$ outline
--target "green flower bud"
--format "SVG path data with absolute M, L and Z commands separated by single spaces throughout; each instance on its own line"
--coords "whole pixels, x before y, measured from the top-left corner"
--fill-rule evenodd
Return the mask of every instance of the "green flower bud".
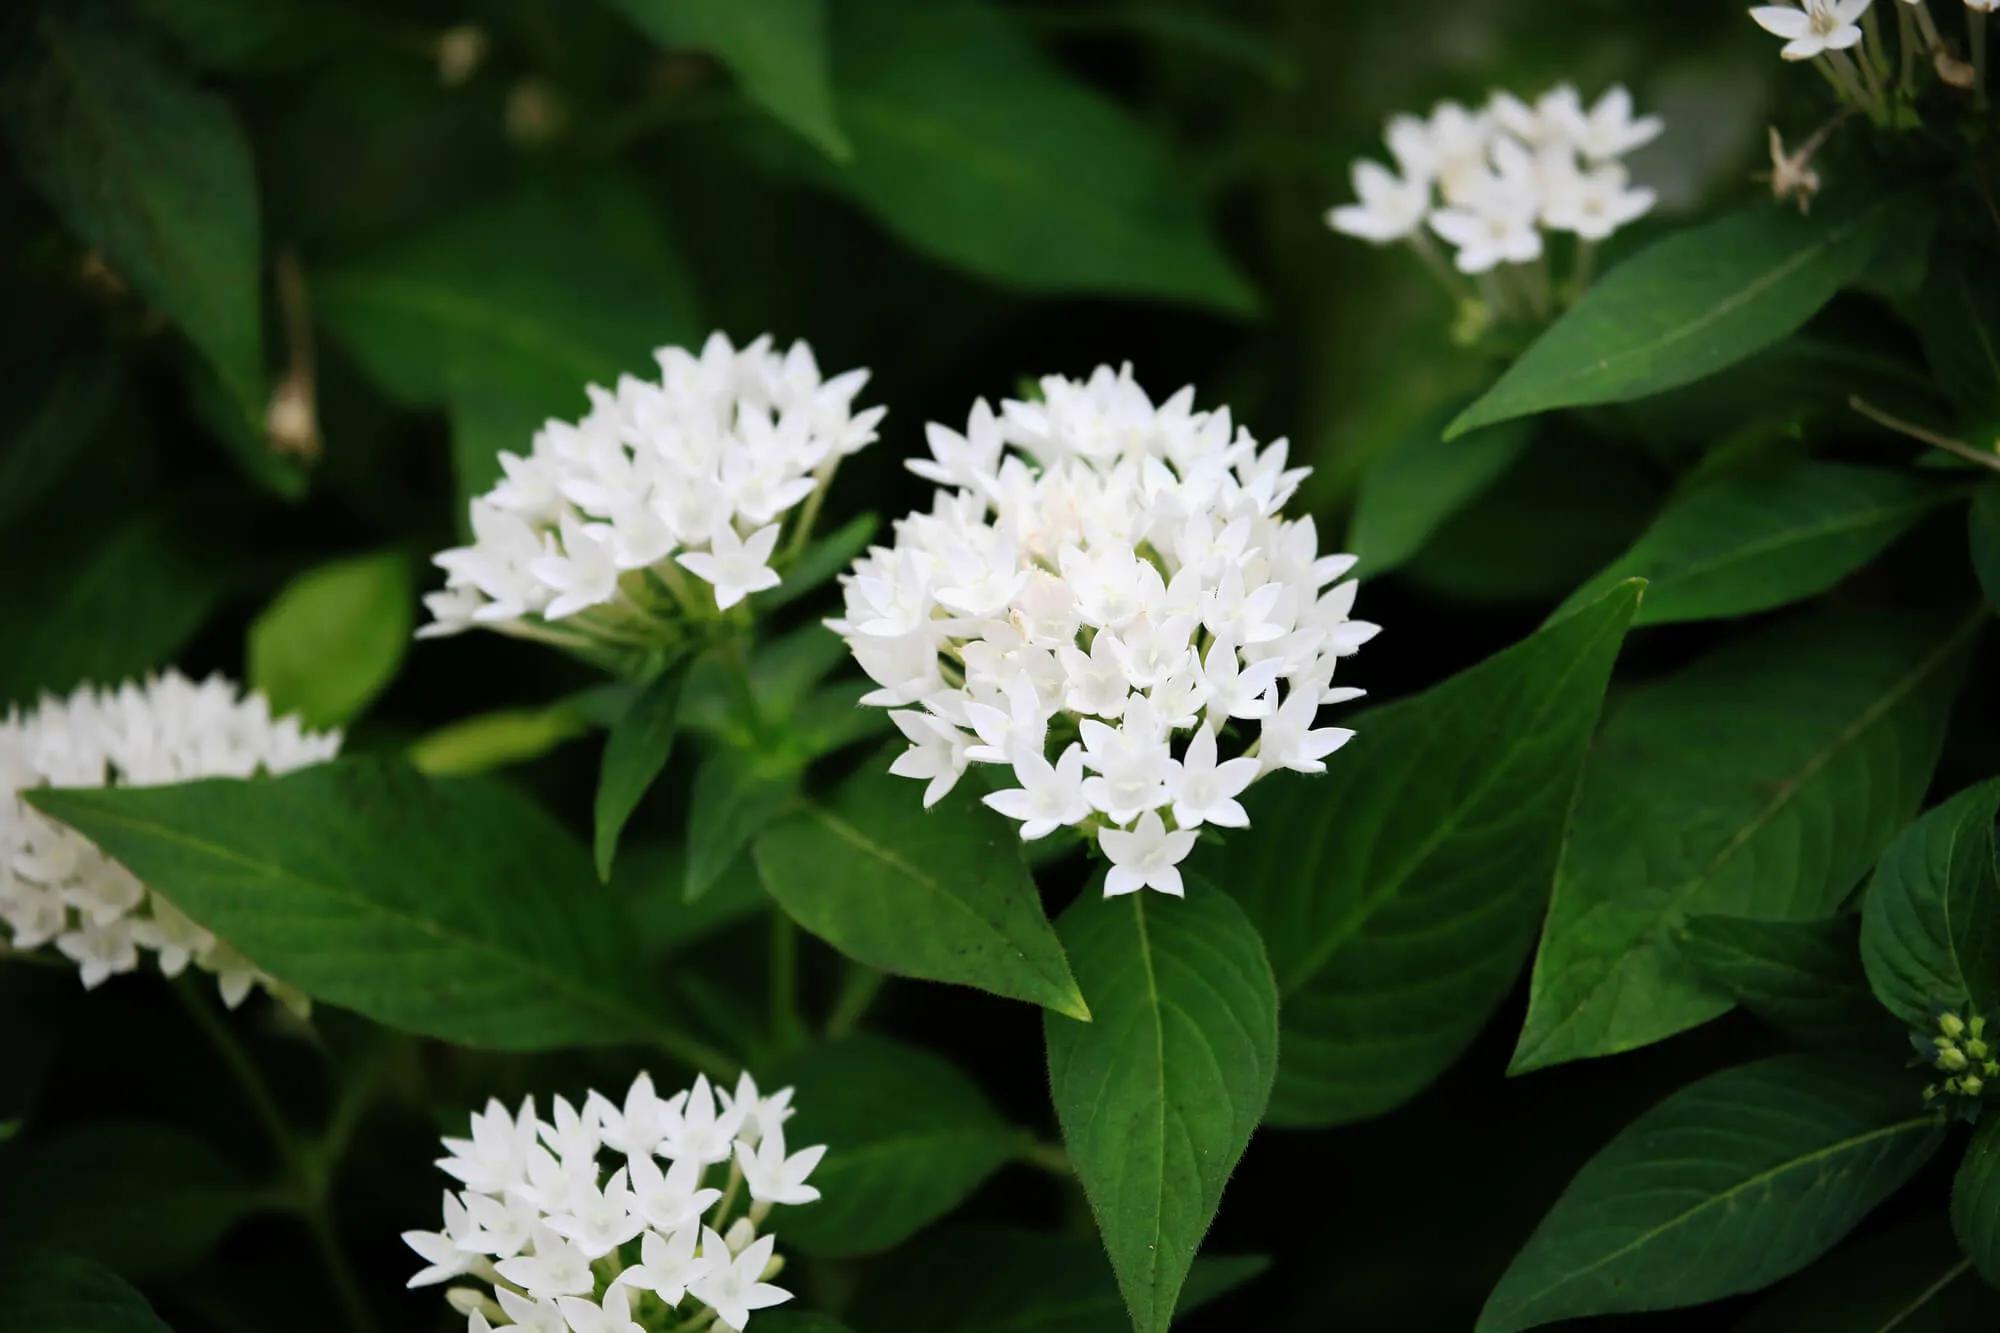
M 1966 1054 L 1955 1046 L 1946 1045 L 1940 1049 L 1936 1058 L 1937 1068 L 1954 1072 L 1965 1070 L 1968 1065 Z
M 1957 1038 L 1964 1034 L 1967 1026 L 1965 1022 L 1958 1014 L 1947 1012 L 1939 1016 L 1938 1025 L 1941 1031 L 1949 1038 Z

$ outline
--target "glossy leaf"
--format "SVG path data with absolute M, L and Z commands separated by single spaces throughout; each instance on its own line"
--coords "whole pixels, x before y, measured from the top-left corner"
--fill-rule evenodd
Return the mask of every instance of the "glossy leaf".
M 344 725 L 358 715 L 395 676 L 410 641 L 414 597 L 408 560 L 398 552 L 386 552 L 326 563 L 292 580 L 250 626 L 246 655 L 249 685 L 267 695 L 275 714 L 297 713 L 308 727 L 321 729 Z
M 1446 437 L 1502 421 L 1562 407 L 1625 401 L 1693 382 L 1755 354 L 1793 332 L 1867 267 L 1879 244 L 1910 208 L 1906 200 L 1884 192 L 1851 209 L 1822 208 L 1805 217 L 1766 205 L 1671 235 L 1611 271 L 1529 348 L 1492 389 L 1457 418 Z
M 1954 489 L 1912 472 L 1817 462 L 1798 462 L 1704 486 L 1669 507 L 1631 550 L 1573 595 L 1558 614 L 1593 601 L 1604 589 L 1628 577 L 1645 577 L 1649 591 L 1634 623 L 1655 624 L 1746 615 L 1822 593 L 1872 559 L 1922 515 L 1952 498 Z
M 672 1036 L 643 975 L 623 915 L 595 880 L 583 849 L 534 804 L 502 785 L 476 779 L 429 781 L 395 761 L 355 757 L 264 780 L 212 780 L 167 787 L 35 791 L 31 799 L 44 811 L 74 826 L 263 968 L 321 999 L 402 1029 L 471 1045 L 518 1051 Z
M 691 902 L 701 897 L 745 850 L 784 813 L 797 797 L 802 767 L 795 757 L 781 750 L 758 750 L 735 744 L 721 744 L 711 750 L 696 773 L 687 822 L 686 898 Z
M 1131 1325 L 1101 1245 L 1092 1238 L 994 1227 L 965 1227 L 931 1231 L 866 1275 L 851 1312 L 856 1326 L 870 1333 L 1126 1333 Z M 1196 1258 L 1174 1313 L 1178 1318 L 1255 1278 L 1270 1266 L 1262 1255 Z
M 1052 1097 L 1073 1168 L 1087 1196 L 1137 1333 L 1164 1333 L 1229 1177 L 1263 1115 L 1278 1068 L 1278 990 L 1256 928 L 1230 898 L 1211 884 L 1191 877 L 1186 900 L 1167 899 L 1146 891 L 1115 899 L 1101 898 L 1098 880 L 1063 914 L 1058 927 L 1094 1021 L 1085 1023 L 1057 1013 L 1044 1014 Z
M 1832 1044 L 1873 1043 L 1888 1048 L 1900 1043 L 1900 1035 L 1871 994 L 1861 960 L 1859 916 L 1850 914 L 1821 921 L 1786 922 L 1711 915 L 1689 917 L 1674 937 L 1677 950 L 1710 985 L 1768 1023 L 1807 1042 Z
M 1783 922 L 1831 917 L 1923 798 L 1979 622 L 1946 623 L 1929 616 L 1825 615 L 1782 624 L 1725 646 L 1672 677 L 1635 689 L 1608 721 L 1585 769 L 1535 968 L 1527 1020 L 1512 1062 L 1514 1072 L 1641 1047 L 1718 1016 L 1732 1004 L 1677 954 L 1671 936 L 1688 916 L 1715 914 Z
M 612 725 L 605 746 L 595 800 L 593 854 L 599 880 L 609 880 L 620 834 L 637 805 L 665 768 L 673 750 L 687 665 L 683 660 L 670 666 L 640 691 L 617 722 Z
M 834 8 L 840 119 L 856 151 L 851 164 L 821 174 L 914 248 L 991 280 L 1038 290 L 1111 292 L 1179 300 L 1240 314 L 1255 310 L 1258 296 L 1213 240 L 1197 206 L 1150 131 L 1044 56 L 1001 8 L 957 0 L 912 7 L 897 0 L 845 0 Z
M 922 785 L 887 773 L 880 759 L 870 762 L 821 802 L 806 806 L 766 830 L 755 843 L 756 864 L 769 892 L 798 924 L 854 959 L 896 974 L 968 985 L 1084 1018 L 1089 1012 L 1023 862 L 1014 825 L 984 807 L 965 783 L 927 812 L 921 804 Z
M 1724 1070 L 1677 1092 L 1626 1128 L 1579 1172 L 1503 1276 L 1478 1320 L 1477 1333 L 1506 1333 L 1585 1315 L 1679 1308 L 1761 1288 L 1796 1271 L 1829 1249 L 1923 1165 L 1944 1137 L 1942 1119 L 1921 1109 L 1899 1070 L 1886 1074 L 1835 1058 L 1791 1056 Z
M 815 1204 L 787 1212 L 784 1234 L 786 1245 L 821 1256 L 846 1256 L 890 1249 L 954 1208 L 1015 1153 L 1020 1138 L 967 1075 L 939 1056 L 880 1037 L 860 1035 L 811 1047 L 773 1070 L 771 1083 L 796 1087 L 797 1115 L 784 1126 L 790 1150 L 824 1142 L 829 1150 L 811 1179 L 823 1196 Z
M 1442 438 L 1442 421 L 1427 419 L 1372 466 L 1362 481 L 1346 546 L 1360 557 L 1363 574 L 1376 576 L 1396 568 L 1418 552 L 1438 527 L 1478 496 L 1518 459 L 1532 436 L 1527 423 L 1511 423 L 1448 441 Z
M 669 49 L 694 48 L 712 53 L 734 71 L 747 96 L 771 115 L 835 158 L 848 158 L 853 152 L 836 119 L 828 44 L 826 0 L 640 0 L 608 0 L 637 27 Z
M 1197 849 L 1196 866 L 1228 886 L 1263 934 L 1282 992 L 1283 1062 L 1271 1107 L 1274 1122 L 1323 1125 L 1360 1119 L 1394 1108 L 1425 1087 L 1465 1050 L 1512 986 L 1529 951 L 1555 869 L 1566 817 L 1609 674 L 1641 592 L 1635 583 L 1418 697 L 1366 713 L 1352 722 L 1357 734 L 1318 777 L 1273 776 L 1247 794 L 1254 834 Z
M 1943 1217 L 1936 1215 L 1840 1248 L 1763 1302 L 1736 1329 L 1736 1333 L 1962 1333 L 1974 1329 L 2000 1326 L 2000 1294 L 1984 1286 L 1960 1251 Z
M 141 1294 L 112 1271 L 88 1259 L 50 1249 L 30 1248 L 0 1251 L 0 1309 L 6 1310 L 8 1333 L 173 1333 Z
M 112 20 L 109 7 L 38 6 L 26 52 L 0 79 L 0 120 L 20 167 L 68 224 L 111 268 L 172 320 L 215 368 L 242 413 L 261 419 L 265 406 L 259 283 L 260 241 L 256 191 L 249 148 L 233 111 L 221 97 L 203 90 L 140 32 Z
M 1909 1026 L 1934 1032 L 1933 1002 L 1970 1006 L 1981 1014 L 2000 1006 L 2000 869 L 1996 868 L 1995 819 L 2000 810 L 2000 778 L 1960 791 L 1901 832 L 1880 859 L 1865 903 L 1862 948 L 1869 980 L 1882 1004 Z
M 1951 1210 L 1953 1227 L 1963 1251 L 1980 1275 L 1990 1284 L 2000 1288 L 2000 1116 L 1984 1116 L 1954 1179 Z

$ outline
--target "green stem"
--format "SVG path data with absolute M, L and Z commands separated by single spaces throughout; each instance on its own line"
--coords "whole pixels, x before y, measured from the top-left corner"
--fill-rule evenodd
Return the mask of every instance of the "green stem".
M 1575 295 L 1580 298 L 1588 289 L 1593 279 L 1596 254 L 1596 243 L 1588 238 L 1579 238 L 1575 252 L 1571 282 Z
M 796 556 L 806 545 L 815 526 L 819 513 L 838 467 L 840 459 L 837 455 L 826 463 L 820 475 L 815 478 L 816 486 L 806 499 L 784 553 L 787 559 Z
M 1073 1165 L 1066 1151 L 1061 1145 L 1044 1142 L 1025 1132 L 1017 1144 L 1017 1155 L 1019 1160 L 1060 1178 L 1068 1179 L 1074 1175 Z
M 1889 414 L 1875 407 L 1856 395 L 1848 400 L 1852 409 L 1890 430 L 1953 454 L 1988 469 L 2000 471 L 2000 454 L 1982 452 L 1964 443 Z
M 831 1039 L 847 1035 L 853 1032 L 887 982 L 889 977 L 881 970 L 858 963 L 849 963 L 842 986 L 826 1024 L 826 1036 Z

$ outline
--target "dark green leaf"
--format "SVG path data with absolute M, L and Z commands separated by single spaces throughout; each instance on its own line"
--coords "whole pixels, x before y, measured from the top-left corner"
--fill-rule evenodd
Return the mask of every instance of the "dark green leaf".
M 1369 712 L 1355 722 L 1356 736 L 1316 778 L 1273 777 L 1250 791 L 1252 835 L 1197 849 L 1197 867 L 1234 891 L 1264 936 L 1283 995 L 1284 1057 L 1271 1114 L 1279 1124 L 1324 1124 L 1360 1119 L 1394 1108 L 1423 1088 L 1465 1050 L 1514 982 L 1529 951 L 1555 869 L 1566 816 L 1614 660 L 1640 593 L 1636 583 L 1414 699 Z
M 599 879 L 608 881 L 620 834 L 639 802 L 664 769 L 672 753 L 687 665 L 677 661 L 645 687 L 611 728 L 604 751 L 594 810 L 594 859 Z
M 212 780 L 167 787 L 35 791 L 31 799 L 44 811 L 71 824 L 260 966 L 318 998 L 406 1030 L 475 1046 L 519 1050 L 672 1036 L 643 976 L 624 915 L 595 879 L 583 849 L 540 808 L 502 785 L 478 779 L 428 781 L 395 761 L 357 756 L 262 780 Z
M 749 857 L 739 857 L 710 891 L 692 904 L 684 899 L 684 857 L 678 847 L 628 846 L 618 859 L 609 890 L 627 897 L 639 945 L 649 958 L 673 955 L 772 905 Z
M 867 1333 L 1125 1333 L 1131 1326 L 1102 1247 L 1091 1238 L 988 1227 L 965 1227 L 931 1232 L 868 1273 L 851 1310 L 854 1325 Z M 1252 1279 L 1270 1266 L 1263 1256 L 1197 1257 L 1174 1313 L 1180 1317 Z
M 788 604 L 818 587 L 842 571 L 869 545 L 879 525 L 874 513 L 863 513 L 810 545 L 783 571 L 783 581 L 778 587 L 755 595 L 754 599 L 760 610 L 769 611 Z
M 248 145 L 231 109 L 220 97 L 204 92 L 138 33 L 112 20 L 110 7 L 39 6 L 28 48 L 0 77 L 0 120 L 22 169 L 76 233 L 143 296 L 166 313 L 210 362 L 245 415 L 261 418 L 264 408 L 257 200 Z
M 1137 1333 L 1164 1333 L 1228 1178 L 1262 1117 L 1277 1070 L 1278 989 L 1256 929 L 1230 898 L 1208 882 L 1191 877 L 1186 900 L 1157 898 L 1144 891 L 1117 900 L 1100 897 L 1100 878 L 1063 914 L 1058 927 L 1094 1021 L 1086 1023 L 1055 1013 L 1044 1014 L 1052 1097 L 1074 1170 L 1090 1203 Z
M 1925 1219 L 1839 1249 L 1757 1307 L 1735 1333 L 1968 1333 L 1973 1329 L 2000 1328 L 2000 1296 L 1985 1288 L 1957 1247 L 1942 1215 Z
M 1962 425 L 1983 434 L 1978 444 L 1991 445 L 2000 429 L 2000 266 L 1982 237 L 1976 238 L 1952 225 L 1940 228 L 1918 303 L 1915 320 L 1928 360 L 1942 388 L 1957 407 Z
M 1457 418 L 1446 437 L 1500 421 L 1568 406 L 1625 401 L 1694 381 L 1750 356 L 1796 330 L 1838 291 L 1866 268 L 1883 238 L 1910 209 L 1906 199 L 1882 192 L 1854 209 L 1823 208 L 1806 217 L 1767 205 L 1670 236 L 1613 270 L 1533 344 L 1489 392 Z
M 1954 497 L 1956 489 L 1912 472 L 1817 462 L 1798 462 L 1704 486 L 1668 508 L 1632 549 L 1568 599 L 1557 615 L 1592 601 L 1612 584 L 1635 575 L 1647 579 L 1647 594 L 1634 623 L 1651 624 L 1746 615 L 1819 594 L 1871 560 L 1924 513 Z
M 0 1214 L 0 1245 L 31 1243 L 52 1246 L 100 1262 L 130 1280 L 140 1280 L 197 1263 L 237 1224 L 257 1212 L 289 1205 L 273 1187 L 257 1185 L 205 1141 L 178 1128 L 132 1121 L 101 1121 L 38 1141 L 10 1158 L 0 1188 L 8 1206 Z
M 2000 483 L 1989 482 L 1975 497 L 1969 516 L 1969 542 L 1973 566 L 1988 603 L 2000 609 Z
M 764 110 L 836 158 L 847 159 L 853 152 L 835 116 L 828 44 L 826 0 L 643 0 L 609 0 L 610 4 L 643 31 L 668 48 L 692 47 L 714 54 L 735 72 L 746 94 Z
M 1870 992 L 1860 957 L 1860 917 L 1847 915 L 1820 921 L 1787 922 L 1711 915 L 1688 918 L 1674 937 L 1679 952 L 1711 986 L 1770 1024 L 1807 1042 L 1835 1044 L 1876 1042 L 1890 1046 L 1901 1040 L 1895 1025 L 1889 1022 Z
M 1179 181 L 1152 133 L 1041 54 L 1000 8 L 956 0 L 913 7 L 895 0 L 846 0 L 835 9 L 839 114 L 856 152 L 851 164 L 821 173 L 913 247 L 995 281 L 1041 290 L 1115 292 L 1192 302 L 1240 314 L 1255 310 L 1258 296 L 1213 240 L 1195 202 Z
M 1531 437 L 1527 423 L 1514 423 L 1449 441 L 1442 439 L 1442 421 L 1432 417 L 1399 442 L 1369 470 L 1361 484 L 1347 547 L 1360 557 L 1365 572 L 1377 576 L 1399 566 L 1420 550 L 1439 526 L 1485 490 L 1517 460 Z
M 2000 1288 L 2000 1116 L 1986 1116 L 1977 1131 L 1954 1179 L 1951 1213 L 1953 1227 L 1962 1248 L 1980 1275 L 1990 1284 Z
M 410 640 L 413 597 L 409 561 L 399 552 L 384 552 L 325 563 L 291 581 L 249 627 L 246 656 L 249 685 L 267 695 L 275 714 L 297 713 L 308 727 L 319 729 L 344 725 L 360 714 L 396 675 Z
M 48 1249 L 25 1249 L 0 1252 L 0 1308 L 6 1311 L 8 1333 L 172 1333 L 141 1294 L 110 1270 L 86 1259 Z
M 1587 763 L 1536 964 L 1526 1024 L 1512 1063 L 1514 1072 L 1637 1048 L 1709 1020 L 1730 1008 L 1729 996 L 1707 984 L 1674 950 L 1671 937 L 1685 917 L 1710 914 L 1804 922 L 1831 916 L 1923 798 L 1979 621 L 1945 625 L 1930 616 L 1824 615 L 1783 623 L 1719 649 L 1673 677 L 1636 689 L 1609 719 Z
M 792 804 L 798 792 L 802 766 L 790 754 L 723 743 L 711 749 L 696 774 L 688 816 L 685 896 L 691 902 L 701 897 L 745 850 Z
M 755 844 L 756 864 L 769 892 L 797 923 L 856 960 L 900 975 L 964 984 L 1087 1019 L 1088 1011 L 1021 857 L 1014 825 L 985 808 L 965 783 L 927 812 L 922 806 L 922 785 L 890 774 L 878 758 L 842 784 L 825 803 L 806 806 L 765 831 Z
M 1862 942 L 1863 959 L 1876 996 L 1896 1016 L 1913 1027 L 1934 1032 L 1933 1001 L 1961 1007 L 1969 1002 L 1976 1014 L 2000 1007 L 2000 870 L 1996 870 L 1995 822 L 2000 806 L 2000 779 L 1993 779 L 1956 794 L 1900 833 L 1882 856 L 1866 897 Z
M 1714 1074 L 1678 1092 L 1628 1126 L 1580 1171 L 1499 1282 L 1477 1324 L 1477 1333 L 1506 1333 L 1584 1315 L 1685 1307 L 1761 1288 L 1802 1268 L 1833 1245 L 1924 1164 L 1944 1137 L 1941 1118 L 1921 1110 L 1907 1080 L 1830 1058 L 1793 1056 L 1763 1061 Z
M 108 347 L 81 348 L 65 343 L 34 349 L 15 366 L 10 366 L 0 390 L 0 530 L 11 526 L 16 519 L 34 512 L 38 501 L 74 466 L 120 391 L 120 362 Z
M 958 1205 L 1017 1151 L 1019 1137 L 966 1075 L 937 1055 L 879 1037 L 860 1035 L 811 1047 L 773 1070 L 771 1083 L 796 1087 L 798 1114 L 784 1129 L 790 1150 L 824 1142 L 829 1150 L 811 1179 L 823 1196 L 816 1204 L 786 1212 L 784 1242 L 808 1253 L 834 1257 L 867 1253 L 895 1246 Z

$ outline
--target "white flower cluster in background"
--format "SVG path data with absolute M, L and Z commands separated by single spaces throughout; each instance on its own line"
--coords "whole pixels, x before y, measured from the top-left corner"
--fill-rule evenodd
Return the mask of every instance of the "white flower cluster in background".
M 442 1232 L 404 1232 L 403 1239 L 427 1264 L 407 1284 L 414 1288 L 471 1276 L 492 1287 L 453 1286 L 446 1297 L 468 1317 L 472 1333 L 510 1324 L 544 1333 L 616 1333 L 661 1328 L 670 1310 L 698 1327 L 713 1319 L 740 1333 L 753 1311 L 789 1300 L 790 1293 L 769 1283 L 782 1266 L 772 1234 L 758 1232 L 773 1206 L 808 1204 L 820 1195 L 806 1180 L 825 1152 L 823 1145 L 788 1154 L 782 1125 L 793 1113 L 789 1087 L 765 1097 L 746 1073 L 732 1093 L 698 1077 L 692 1088 L 661 1100 L 649 1075 L 640 1073 L 619 1106 L 593 1090 L 580 1110 L 557 1096 L 551 1122 L 538 1119 L 532 1096 L 512 1116 L 497 1099 L 471 1118 L 470 1138 L 442 1140 L 450 1155 L 437 1164 L 464 1187 L 444 1195 Z M 707 1308 L 712 1316 L 682 1307 L 684 1299 Z M 607 1154 L 617 1163 L 607 1177 L 602 1164 Z
M 1309 469 L 1288 469 L 1285 441 L 1262 448 L 1223 411 L 1194 411 L 1191 387 L 1156 407 L 1127 368 L 1100 367 L 1087 382 L 1044 377 L 1041 402 L 976 403 L 964 435 L 933 423 L 927 431 L 932 458 L 909 462 L 911 470 L 940 486 L 932 508 L 896 522 L 893 547 L 873 547 L 844 577 L 845 617 L 831 622 L 878 687 L 862 701 L 885 707 L 911 744 L 891 771 L 928 782 L 925 804 L 936 803 L 974 762 L 1010 767 L 1016 785 L 984 798 L 1033 840 L 1068 825 L 1096 835 L 1112 866 L 1105 892 L 1183 892 L 1178 868 L 1204 823 L 1236 828 L 1249 822 L 1236 797 L 1257 777 L 1283 767 L 1313 773 L 1352 733 L 1314 725 L 1320 708 L 1361 694 L 1332 684 L 1335 664 L 1378 632 L 1376 626 L 1349 618 L 1358 585 L 1340 581 L 1354 557 L 1320 555 L 1312 518 L 1285 520 L 1280 511 Z M 1219 734 L 1233 724 L 1257 734 L 1245 753 L 1224 759 Z
M 839 460 L 873 442 L 883 409 L 852 410 L 869 372 L 857 369 L 824 381 L 806 342 L 780 353 L 765 336 L 739 350 L 717 332 L 696 356 L 676 346 L 658 350 L 659 382 L 622 377 L 613 392 L 589 385 L 590 411 L 577 423 L 550 421 L 536 434 L 527 457 L 502 452 L 503 479 L 470 504 L 474 543 L 434 557 L 447 574 L 446 589 L 425 598 L 433 619 L 418 635 L 442 635 L 480 626 L 571 645 L 658 646 L 663 618 L 713 616 L 780 581 L 770 564 L 787 514 L 822 491 Z
M 46 697 L 30 712 L 10 711 L 0 726 L 0 922 L 10 929 L 12 948 L 25 951 L 51 945 L 77 964 L 86 989 L 138 967 L 140 949 L 156 952 L 161 971 L 172 978 L 192 964 L 216 975 L 225 1003 L 235 1008 L 257 983 L 296 1009 L 305 1005 L 304 996 L 264 974 L 80 834 L 32 809 L 21 797 L 28 789 L 160 785 L 200 779 L 282 773 L 334 757 L 342 741 L 338 732 L 307 733 L 293 716 L 274 719 L 262 694 L 239 695 L 237 686 L 217 676 L 198 684 L 171 670 L 160 676 L 108 690 L 85 686 L 64 698 Z
M 1379 244 L 1405 241 L 1426 248 L 1426 228 L 1456 248 L 1456 268 L 1477 275 L 1504 263 L 1529 264 L 1543 257 L 1545 232 L 1567 232 L 1594 244 L 1649 211 L 1656 200 L 1653 190 L 1633 186 L 1623 156 L 1659 135 L 1664 123 L 1656 116 L 1633 117 L 1633 99 L 1624 87 L 1614 87 L 1588 109 L 1575 88 L 1564 83 L 1543 94 L 1532 106 L 1505 92 L 1494 92 L 1484 109 L 1472 110 L 1452 101 L 1439 103 L 1428 119 L 1400 114 L 1387 125 L 1387 143 L 1398 170 L 1364 159 L 1353 164 L 1353 182 L 1359 202 L 1331 209 L 1326 218 L 1333 229 Z

